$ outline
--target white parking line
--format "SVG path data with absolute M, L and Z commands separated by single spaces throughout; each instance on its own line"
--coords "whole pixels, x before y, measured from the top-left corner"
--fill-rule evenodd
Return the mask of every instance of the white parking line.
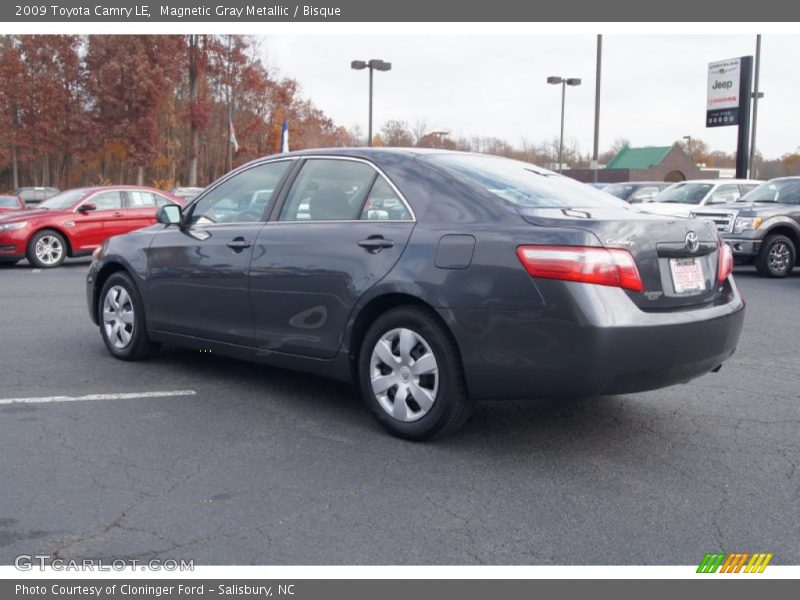
M 31 271 L 33 273 L 40 273 L 41 271 L 41 269 L 36 268 Z
M 157 391 L 141 392 L 106 394 L 96 394 L 81 396 L 56 396 L 25 398 L 10 398 L 0 399 L 0 405 L 41 403 L 72 402 L 106 400 L 117 400 L 182 396 L 191 396 L 196 395 L 196 390 L 173 390 L 171 391 Z

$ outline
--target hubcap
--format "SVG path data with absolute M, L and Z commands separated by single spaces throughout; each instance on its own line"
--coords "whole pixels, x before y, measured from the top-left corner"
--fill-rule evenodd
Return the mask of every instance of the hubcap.
M 398 328 L 385 333 L 376 343 L 372 353 L 370 365 L 370 379 L 373 393 L 384 411 L 399 421 L 412 422 L 420 419 L 430 411 L 436 399 L 439 381 L 438 364 L 430 346 L 422 336 L 408 328 Z
M 135 322 L 133 305 L 129 294 L 122 286 L 112 286 L 108 291 L 103 302 L 103 324 L 106 337 L 115 349 L 123 350 L 131 343 Z
M 791 257 L 791 251 L 785 243 L 779 242 L 774 244 L 770 250 L 768 257 L 769 266 L 772 271 L 779 274 L 784 272 L 788 269 Z
M 36 242 L 35 249 L 36 257 L 43 263 L 49 265 L 55 264 L 61 259 L 64 250 L 60 240 L 54 236 L 50 235 L 44 235 Z

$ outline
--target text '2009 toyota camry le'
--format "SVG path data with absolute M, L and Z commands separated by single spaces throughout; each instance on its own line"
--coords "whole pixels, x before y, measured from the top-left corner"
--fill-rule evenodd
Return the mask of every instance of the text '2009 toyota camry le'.
M 111 355 L 128 361 L 147 357 L 163 342 L 355 382 L 378 421 L 395 435 L 415 440 L 454 429 L 466 419 L 474 400 L 601 395 L 637 392 L 684 382 L 718 368 L 734 351 L 743 326 L 744 302 L 731 276 L 732 255 L 710 222 L 642 213 L 606 194 L 531 164 L 487 155 L 411 149 L 336 149 L 287 153 L 254 161 L 221 178 L 184 209 L 168 205 L 159 210 L 157 225 L 111 239 L 95 252 L 86 285 L 89 310 Z

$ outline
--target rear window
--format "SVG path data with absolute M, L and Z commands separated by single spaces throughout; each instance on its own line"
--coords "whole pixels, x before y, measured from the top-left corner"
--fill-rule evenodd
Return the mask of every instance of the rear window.
M 631 195 L 635 188 L 635 186 L 630 184 L 617 184 L 606 187 L 603 191 L 623 200 L 625 200 Z
M 18 208 L 19 204 L 17 198 L 13 196 L 0 196 L 0 206 L 5 208 L 12 207 Z
M 451 154 L 435 154 L 421 158 L 440 167 L 457 177 L 479 186 L 488 192 L 520 207 L 549 208 L 580 208 L 620 206 L 621 202 L 609 194 L 555 173 L 528 163 L 489 155 Z
M 712 188 L 713 184 L 697 183 L 678 183 L 662 192 L 656 199 L 657 202 L 663 202 L 689 204 L 697 205 L 701 202 Z

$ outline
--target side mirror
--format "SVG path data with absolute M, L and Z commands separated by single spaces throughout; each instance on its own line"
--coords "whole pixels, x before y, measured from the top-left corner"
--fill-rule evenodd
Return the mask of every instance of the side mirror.
M 84 203 L 78 208 L 78 212 L 82 212 L 82 213 L 94 211 L 97 209 L 96 205 L 92 203 Z
M 169 204 L 161 207 L 157 210 L 156 217 L 157 222 L 168 226 L 171 225 L 179 225 L 181 222 L 181 211 L 179 206 L 173 204 Z

